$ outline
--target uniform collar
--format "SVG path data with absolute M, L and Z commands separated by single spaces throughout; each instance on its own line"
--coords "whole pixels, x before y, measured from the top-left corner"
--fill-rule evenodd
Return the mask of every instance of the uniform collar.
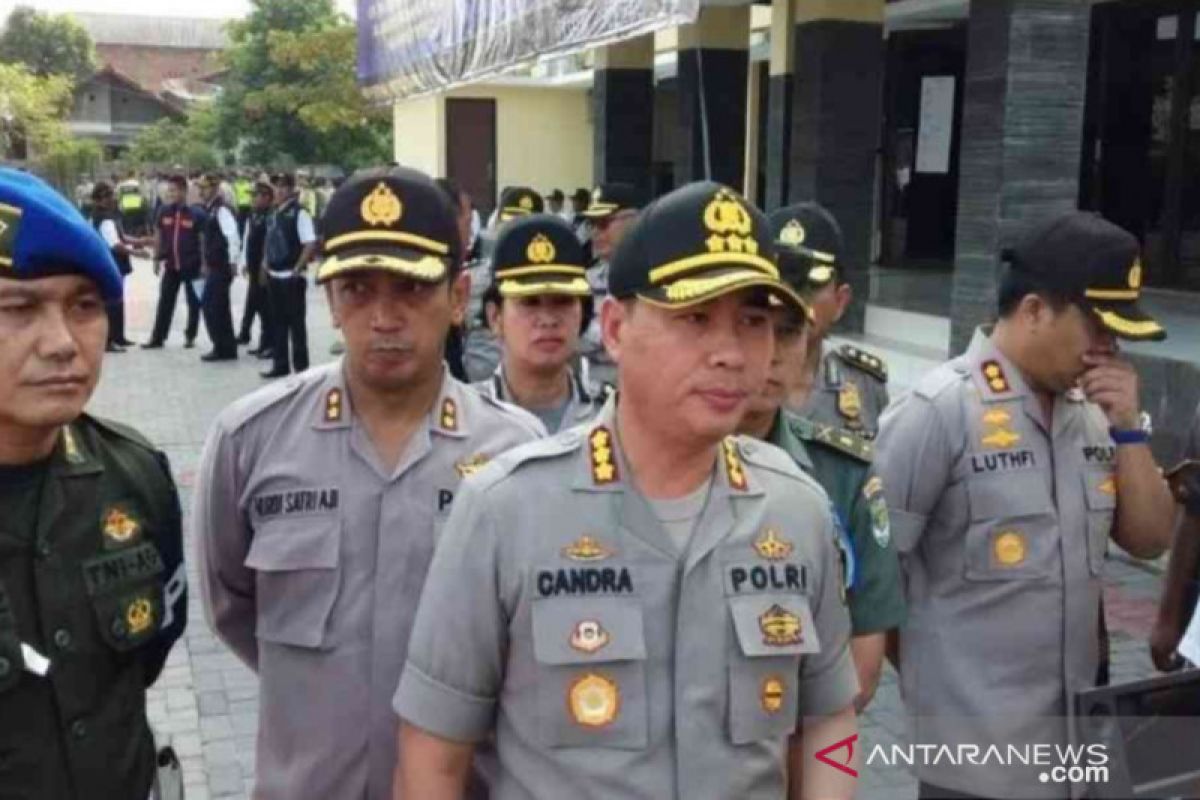
M 1031 393 L 1020 372 L 1012 363 L 995 345 L 990 338 L 991 329 L 987 327 L 981 327 L 976 330 L 965 355 L 966 366 L 978 390 L 980 398 L 985 402 L 998 402 L 1029 396 Z
M 341 357 L 322 382 L 316 408 L 312 410 L 314 428 L 320 430 L 337 430 L 351 427 L 353 423 L 352 405 L 345 378 L 345 359 Z M 447 367 L 443 365 L 441 389 L 435 402 L 428 415 L 428 428 L 434 432 L 453 438 L 466 438 L 470 432 L 461 384 L 450 375 Z
M 568 373 L 570 401 L 585 407 L 593 403 L 594 399 L 591 394 L 587 392 L 581 379 L 573 368 Z M 511 398 L 512 393 L 507 381 L 503 366 L 503 359 L 497 365 L 490 379 L 495 398 L 504 402 L 515 403 Z
M 786 451 L 801 467 L 807 473 L 812 473 L 814 465 L 804 443 L 795 433 L 789 423 L 789 415 L 781 409 L 777 414 L 772 429 L 764 440 Z
M 462 384 L 451 375 L 447 366 L 443 363 L 443 372 L 441 388 L 438 398 L 430 412 L 429 427 L 433 432 L 452 438 L 465 438 L 470 435 L 468 411 Z

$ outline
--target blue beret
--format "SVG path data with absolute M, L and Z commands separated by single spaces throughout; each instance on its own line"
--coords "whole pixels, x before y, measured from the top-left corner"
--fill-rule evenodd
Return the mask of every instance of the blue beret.
M 30 279 L 65 274 L 79 274 L 90 278 L 97 284 L 105 300 L 119 300 L 123 294 L 121 276 L 109 247 L 81 213 L 48 184 L 29 174 L 0 167 L 0 277 Z

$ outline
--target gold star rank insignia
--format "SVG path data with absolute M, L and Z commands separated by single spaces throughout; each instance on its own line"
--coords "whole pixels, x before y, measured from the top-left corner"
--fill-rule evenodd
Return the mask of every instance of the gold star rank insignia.
M 614 551 L 589 535 L 582 535 L 579 539 L 562 549 L 561 553 L 563 557 L 574 561 L 589 562 L 605 560 L 613 555 Z
M 753 547 L 759 556 L 770 561 L 778 561 L 786 558 L 793 552 L 793 545 L 790 541 L 783 537 L 773 528 L 767 528 L 754 542 Z
M 343 397 L 341 390 L 337 388 L 333 388 L 328 391 L 325 404 L 324 417 L 324 422 L 338 422 L 342 419 Z
M 103 519 L 102 531 L 106 540 L 113 544 L 123 545 L 133 540 L 139 534 L 140 526 L 134 519 L 118 508 L 112 507 L 106 513 Z
M 767 676 L 762 682 L 760 693 L 761 706 L 766 713 L 775 714 L 782 708 L 785 695 L 785 684 L 781 676 L 775 675 Z
M 759 618 L 760 629 L 763 635 L 764 644 L 775 647 L 781 647 L 799 644 L 803 642 L 801 618 L 778 604 L 772 604 Z
M 458 431 L 457 411 L 457 407 L 453 399 L 447 397 L 442 404 L 440 412 L 440 424 L 443 429 L 447 431 L 454 432 Z
M 992 360 L 988 360 L 981 363 L 981 372 L 988 386 L 993 393 L 1001 394 L 1010 391 L 1010 385 L 1001 366 L 998 361 Z
M 613 460 L 612 441 L 612 435 L 606 427 L 597 427 L 589 438 L 591 449 L 590 453 L 593 479 L 596 484 L 606 484 L 614 482 L 618 475 L 617 467 Z
M 568 692 L 568 707 L 573 719 L 577 724 L 589 728 L 602 728 L 612 723 L 618 717 L 620 706 L 619 686 L 610 678 L 596 674 L 590 673 L 572 682 Z
M 729 483 L 731 487 L 740 491 L 747 491 L 748 485 L 738 450 L 732 437 L 726 437 L 723 441 L 722 445 Z

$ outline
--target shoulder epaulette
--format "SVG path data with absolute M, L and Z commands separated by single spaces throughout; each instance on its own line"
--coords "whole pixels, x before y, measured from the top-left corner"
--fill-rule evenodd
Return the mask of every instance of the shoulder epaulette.
M 464 384 L 465 387 L 470 389 L 487 405 L 526 428 L 528 432 L 540 438 L 546 437 L 547 432 L 542 422 L 530 412 L 514 403 L 498 399 L 488 391 L 471 384 Z
M 968 373 L 960 370 L 953 361 L 936 368 L 922 377 L 913 388 L 913 394 L 926 399 L 933 399 L 952 386 L 962 382 L 969 377 Z
M 573 453 L 578 450 L 584 441 L 583 428 L 572 428 L 553 435 L 533 440 L 509 449 L 490 461 L 488 467 L 497 480 L 518 470 L 521 466 L 530 462 L 556 458 Z
M 145 436 L 136 430 L 122 423 L 90 415 L 84 414 L 84 418 L 95 426 L 106 432 L 131 442 L 150 451 L 157 452 L 159 448 L 155 447 Z
M 800 416 L 790 413 L 784 412 L 783 417 L 792 433 L 803 441 L 810 441 L 815 439 L 817 426 L 810 420 Z
M 873 460 L 873 446 L 867 441 L 850 431 L 830 426 L 820 425 L 816 427 L 816 431 L 813 441 L 868 463 Z
M 886 363 L 878 357 L 849 344 L 845 344 L 840 347 L 838 352 L 844 360 L 856 367 L 872 375 L 882 381 L 887 382 L 888 376 Z
M 229 431 L 236 431 L 257 416 L 300 391 L 305 384 L 304 378 L 300 375 L 294 375 L 285 379 L 275 381 L 260 389 L 235 401 L 219 417 Z

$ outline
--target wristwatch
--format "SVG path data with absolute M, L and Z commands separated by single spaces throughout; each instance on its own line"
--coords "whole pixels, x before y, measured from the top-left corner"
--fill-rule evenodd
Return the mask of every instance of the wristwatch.
M 1139 416 L 1139 426 L 1134 429 L 1124 430 L 1110 427 L 1109 432 L 1112 439 L 1116 445 L 1139 444 L 1144 444 L 1150 441 L 1153 432 L 1152 419 L 1148 412 L 1142 411 Z

